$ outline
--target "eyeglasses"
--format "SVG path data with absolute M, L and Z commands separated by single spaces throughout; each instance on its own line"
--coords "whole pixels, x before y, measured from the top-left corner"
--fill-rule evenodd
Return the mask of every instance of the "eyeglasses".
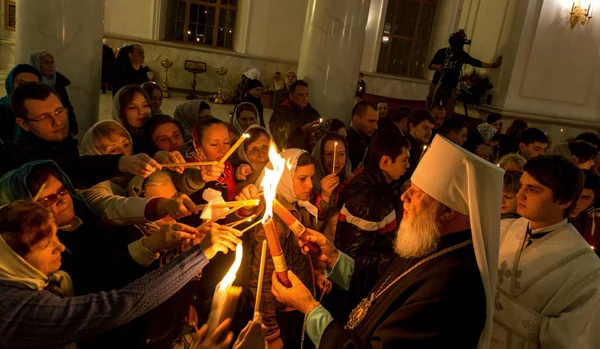
M 251 149 L 247 151 L 247 155 L 257 155 L 260 153 L 268 153 L 269 147 L 270 146 L 264 145 L 262 147 L 258 148 L 259 147 L 254 147 Z
M 69 194 L 68 189 L 64 186 L 63 186 L 55 193 L 47 196 L 37 201 L 45 207 L 50 207 L 55 204 L 58 200 L 59 197 L 63 197 Z
M 62 115 L 66 115 L 68 112 L 68 108 L 64 107 L 60 107 L 53 112 L 55 113 L 46 113 L 39 115 L 34 118 L 25 118 L 26 120 L 34 122 L 46 123 L 47 124 L 51 122 L 52 121 L 56 121 L 57 116 Z

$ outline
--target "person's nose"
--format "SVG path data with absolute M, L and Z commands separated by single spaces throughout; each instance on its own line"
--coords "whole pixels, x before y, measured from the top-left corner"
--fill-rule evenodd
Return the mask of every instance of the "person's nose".
M 526 194 L 525 196 L 524 189 L 522 188 L 518 191 L 517 196 L 518 201 L 524 201 L 526 198 Z

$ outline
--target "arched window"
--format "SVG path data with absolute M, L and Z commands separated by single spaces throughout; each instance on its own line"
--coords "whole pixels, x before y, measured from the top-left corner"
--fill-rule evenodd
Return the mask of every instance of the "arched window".
M 437 0 L 389 0 L 387 6 L 377 71 L 381 73 L 419 78 L 423 77 L 423 72 L 428 63 L 427 58 L 428 46 L 432 29 L 437 2 Z
M 232 49 L 235 36 L 235 30 L 238 0 L 169 0 L 167 11 L 167 24 L 165 32 L 165 40 L 180 42 Z

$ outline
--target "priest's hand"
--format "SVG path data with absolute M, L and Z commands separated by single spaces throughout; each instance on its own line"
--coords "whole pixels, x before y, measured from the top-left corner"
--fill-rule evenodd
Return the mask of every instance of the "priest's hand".
M 221 338 L 224 334 L 229 328 L 231 324 L 231 319 L 227 319 L 222 323 L 215 329 L 213 333 L 208 333 L 208 328 L 207 324 L 204 324 L 194 337 L 193 341 L 190 348 L 195 349 L 228 349 L 233 337 L 233 332 L 228 332 L 225 338 L 222 341 Z
M 332 289 L 332 282 L 326 278 L 326 276 L 320 271 L 315 271 L 315 278 L 316 284 L 318 287 L 322 295 L 326 295 L 330 293 Z
M 276 272 L 273 272 L 272 277 L 272 285 L 271 289 L 272 293 L 277 300 L 303 313 L 304 314 L 314 306 L 317 302 L 308 289 L 291 270 L 287 270 L 288 277 L 293 287 L 288 288 L 279 282 Z
M 235 251 L 237 244 L 241 243 L 240 237 L 241 233 L 239 230 L 215 223 L 213 223 L 210 230 L 203 239 L 201 243 L 204 253 L 208 259 L 212 259 L 218 252 L 222 252 L 226 255 L 229 250 Z
M 307 232 L 305 237 L 307 240 L 320 248 L 320 251 L 316 253 L 312 253 L 308 246 L 299 239 L 298 243 L 301 249 L 304 254 L 309 254 L 314 257 L 321 261 L 326 263 L 331 270 L 335 265 L 339 257 L 339 250 L 321 233 L 311 229 L 307 228 Z

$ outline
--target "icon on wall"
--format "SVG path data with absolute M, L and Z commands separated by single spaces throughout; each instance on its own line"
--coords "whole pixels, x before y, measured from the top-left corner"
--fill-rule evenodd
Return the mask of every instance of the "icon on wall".
M 6 0 L 5 3 L 5 29 L 8 30 L 15 31 L 16 25 L 16 5 L 15 1 L 10 1 Z

